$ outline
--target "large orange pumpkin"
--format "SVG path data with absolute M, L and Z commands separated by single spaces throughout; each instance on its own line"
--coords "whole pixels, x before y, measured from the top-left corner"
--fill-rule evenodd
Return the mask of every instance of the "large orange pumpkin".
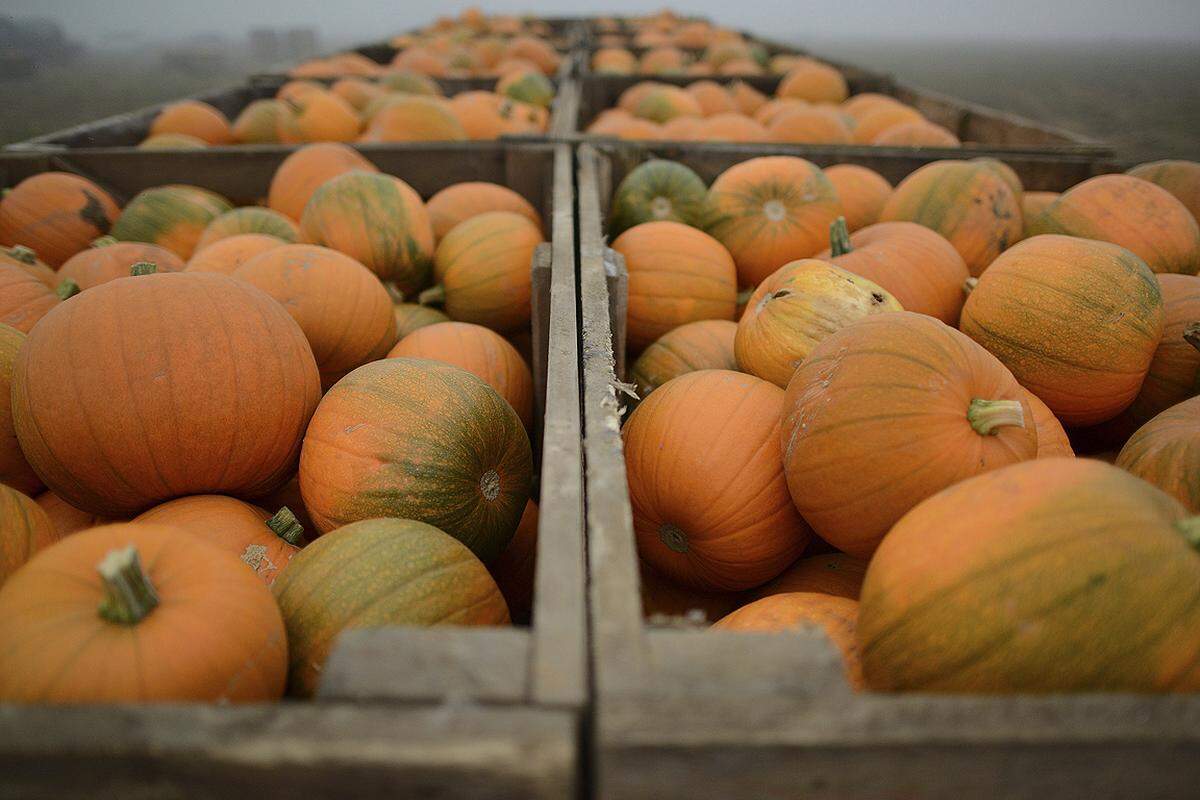
M 804 259 L 786 264 L 761 283 L 753 293 L 738 323 L 735 341 L 735 352 L 739 369 L 785 388 L 796 369 L 818 343 L 828 335 L 852 322 L 868 315 L 902 310 L 900 303 L 888 292 L 873 282 L 824 261 Z
M 1200 270 L 1200 227 L 1186 206 L 1164 189 L 1148 181 L 1126 175 L 1102 175 L 1083 182 L 1064 193 L 1030 224 L 1030 234 L 1053 233 L 1111 242 L 1134 252 L 1155 272 L 1195 274 Z
M 738 324 L 728 320 L 703 320 L 682 325 L 667 332 L 642 351 L 631 371 L 631 380 L 635 385 L 638 396 L 643 399 L 653 391 L 671 379 L 690 372 L 707 369 L 737 370 L 734 342 Z
M 755 287 L 785 263 L 814 255 L 827 245 L 829 226 L 842 211 L 834 187 L 817 166 L 803 159 L 787 156 L 751 158 L 726 170 L 715 180 L 710 189 L 710 198 L 716 222 L 710 227 L 714 236 L 726 246 L 736 263 L 739 286 Z
M 277 131 L 280 141 L 285 143 L 336 142 L 351 142 L 359 136 L 362 123 L 357 111 L 339 95 L 323 88 L 306 92 L 302 96 L 284 101 L 285 108 L 277 120 Z
M 528 622 L 532 611 L 537 555 L 538 525 L 539 516 L 537 506 L 531 498 L 527 503 L 516 532 L 508 545 L 488 568 L 504 597 L 513 620 Z
M 18 437 L 28 460 L 49 488 L 78 509 L 114 516 L 130 514 L 175 496 L 211 492 L 256 496 L 280 485 L 295 467 L 302 433 L 319 399 L 319 381 L 314 359 L 302 332 L 283 307 L 256 288 L 226 276 L 187 272 L 145 275 L 114 280 L 87 291 L 53 309 L 30 334 L 14 368 L 13 411 Z
M 363 136 L 363 142 L 454 141 L 468 139 L 467 133 L 447 102 L 438 98 L 411 96 L 389 102 L 375 114 Z
M 433 231 L 427 212 L 418 194 L 405 182 L 392 176 L 370 172 L 352 171 L 331 179 L 316 190 L 305 209 L 300 223 L 304 241 L 338 250 L 360 262 L 383 280 L 392 280 L 406 295 L 419 290 L 428 282 L 434 245 Z
M 421 303 L 442 304 L 447 314 L 454 320 L 482 325 L 502 333 L 512 333 L 527 329 L 530 323 L 532 284 L 532 260 L 535 249 L 542 240 L 541 229 L 524 215 L 506 211 L 494 211 L 473 216 L 456 226 L 438 243 L 434 259 L 434 276 L 437 286 L 420 294 Z
M 865 676 L 871 689 L 954 692 L 1193 691 L 1200 689 L 1200 606 L 1194 600 L 1200 582 L 1200 557 L 1193 549 L 1197 521 L 1173 498 L 1113 466 L 1087 459 L 1039 459 L 983 474 L 958 484 L 921 503 L 893 527 L 870 562 L 860 600 L 858 631 Z
M 249 567 L 269 586 L 273 584 L 277 576 L 304 544 L 303 528 L 287 507 L 272 515 L 257 506 L 224 495 L 194 495 L 169 501 L 147 510 L 134 519 L 134 523 L 155 523 L 186 531 L 236 556 Z
M 170 134 L 181 134 L 192 136 L 212 145 L 221 145 L 233 142 L 233 135 L 229 121 L 222 112 L 205 102 L 193 100 L 185 100 L 169 104 L 162 109 L 151 124 L 149 132 L 151 136 Z
M 963 288 L 970 274 L 964 261 L 956 249 L 940 235 L 922 226 L 907 222 L 887 222 L 870 225 L 848 236 L 840 221 L 835 224 L 832 236 L 833 247 L 817 256 L 879 285 L 893 296 L 904 309 L 930 315 L 950 325 L 957 325 L 965 297 Z
M 1120 451 L 1115 464 L 1172 495 L 1193 513 L 1200 513 L 1200 398 L 1194 397 L 1164 410 L 1136 431 Z
M 60 281 L 72 280 L 82 289 L 88 289 L 117 278 L 128 277 L 132 266 L 140 261 L 154 263 L 158 272 L 175 272 L 184 270 L 185 262 L 172 251 L 158 245 L 135 242 L 119 242 L 110 237 L 102 237 L 92 243 L 91 247 L 77 254 L 64 263 L 58 273 Z
M 300 148 L 286 158 L 277 169 L 271 181 L 268 197 L 268 206 L 298 222 L 309 200 L 319 187 L 333 178 L 351 171 L 377 172 L 377 168 L 357 151 L 343 144 L 333 143 L 319 143 Z
M 1008 185 L 995 170 L 976 162 L 948 160 L 928 164 L 914 172 L 898 185 L 881 211 L 880 221 L 909 221 L 924 225 L 945 237 L 961 254 L 973 276 L 979 276 L 997 256 L 1022 237 L 1023 227 L 1019 202 Z
M 1037 458 L 1060 457 L 1074 457 L 1075 453 L 1065 429 L 1050 409 L 1033 393 L 1025 389 L 1025 398 L 1029 404 L 1037 434 L 1038 443 Z
M 1045 235 L 1025 240 L 994 261 L 967 298 L 962 313 L 961 329 L 999 358 L 1026 388 L 1038 395 L 1065 425 L 1091 425 L 1111 419 L 1134 401 L 1162 337 L 1164 317 L 1160 287 L 1144 261 L 1130 251 L 1108 243 L 1063 236 Z
M 1198 221 L 1200 221 L 1200 163 L 1195 161 L 1175 160 L 1163 160 L 1138 165 L 1128 170 L 1126 174 L 1154 183 L 1169 192 L 1185 206 Z
M 753 600 L 771 595 L 796 592 L 813 592 L 856 600 L 859 598 L 862 582 L 868 565 L 867 561 L 839 552 L 802 557 L 776 578 L 750 593 Z
M 26 338 L 22 332 L 8 325 L 0 324 L 0 484 L 4 484 L 26 494 L 32 495 L 42 487 L 42 483 L 27 462 L 16 437 L 11 406 L 11 387 L 14 365 L 19 351 Z
M 274 236 L 263 234 L 240 234 L 221 239 L 197 251 L 186 264 L 186 272 L 214 272 L 224 274 L 231 274 L 243 264 L 267 251 L 284 246 L 288 243 Z
M 1021 387 L 1000 361 L 958 331 L 930 317 L 908 311 L 867 316 L 824 338 L 797 370 L 787 388 L 780 434 L 787 483 L 796 506 L 817 534 L 839 550 L 868 559 L 892 524 L 923 499 L 967 477 L 1036 456 L 1037 440 L 1031 412 Z
M 121 209 L 109 194 L 91 181 L 66 172 L 46 172 L 25 179 L 5 194 L 0 202 L 0 246 L 23 245 L 34 250 L 49 265 L 56 268 L 99 236 L 108 234 Z
M 271 249 L 247 262 L 232 273 L 232 277 L 258 287 L 279 302 L 299 325 L 311 347 L 324 387 L 330 386 L 348 372 L 366 362 L 382 358 L 396 341 L 393 304 L 387 291 L 374 274 L 352 258 L 334 250 L 312 245 L 295 244 Z
M 266 586 L 241 566 L 235 557 L 169 525 L 113 524 L 74 534 L 38 554 L 0 589 L 0 700 L 27 703 L 108 703 L 158 701 L 257 702 L 278 699 L 283 693 L 287 662 L 287 642 L 282 618 Z
M 632 351 L 640 351 L 672 329 L 687 323 L 706 319 L 733 320 L 736 308 L 737 278 L 734 262 L 728 251 L 714 238 L 694 228 L 673 221 L 654 221 L 640 224 L 626 230 L 612 244 L 612 248 L 624 257 L 628 274 L 627 341 Z
M 68 281 L 57 291 L 21 266 L 4 263 L 0 263 L 0 324 L 10 326 L 23 333 L 28 333 L 41 318 L 63 300 L 78 291 L 78 286 Z
M 34 554 L 59 540 L 62 536 L 43 509 L 32 499 L 25 494 L 0 482 L 0 585 L 4 584 L 10 575 L 26 563 Z
M 267 208 L 250 206 L 235 209 L 225 213 L 213 220 L 205 229 L 196 245 L 196 252 L 200 251 L 222 239 L 244 234 L 261 234 L 270 235 L 289 243 L 297 240 L 300 233 L 295 222 L 281 213 Z
M 624 426 L 625 457 L 635 532 L 641 557 L 671 580 L 700 589 L 734 591 L 756 586 L 776 576 L 802 552 L 811 532 L 789 500 L 778 448 L 782 390 L 756 377 L 725 370 L 704 370 L 688 373 L 666 383 L 639 404 Z
M 426 204 L 435 237 L 439 241 L 461 222 L 484 213 L 499 211 L 507 211 L 524 216 L 541 229 L 541 217 L 531 203 L 512 189 L 497 184 L 479 181 L 454 184 L 435 193 Z
M 532 428 L 533 383 L 530 369 L 515 347 L 497 333 L 479 325 L 457 322 L 444 322 L 423 327 L 400 340 L 387 354 L 388 358 L 410 358 L 434 360 L 459 367 L 477 376 L 491 387 L 512 406 L 528 431 Z
M 851 164 L 838 164 L 825 169 L 824 173 L 833 185 L 840 200 L 849 231 L 853 232 L 876 222 L 893 189 L 890 183 L 876 172 L 865 167 Z
M 169 185 L 144 190 L 134 197 L 124 209 L 111 230 L 112 237 L 119 240 L 156 244 L 172 251 L 185 260 L 191 257 L 206 227 L 215 219 L 232 208 L 229 202 L 215 193 L 195 186 Z

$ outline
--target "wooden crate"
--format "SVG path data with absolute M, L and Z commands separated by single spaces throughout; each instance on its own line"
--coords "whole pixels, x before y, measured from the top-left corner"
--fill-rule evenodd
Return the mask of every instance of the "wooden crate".
M 592 147 L 577 150 L 589 593 L 593 666 L 592 765 L 597 798 L 721 798 L 845 800 L 999 798 L 1011 799 L 1192 798 L 1200 778 L 1200 697 L 1181 695 L 968 696 L 852 693 L 843 680 L 840 658 L 824 638 L 816 634 L 772 635 L 656 628 L 643 623 L 636 550 L 620 435 L 622 392 L 614 346 L 623 350 L 623 299 L 609 290 L 620 285 L 621 259 L 604 248 L 604 216 L 620 166 Z M 684 162 L 703 171 L 714 168 L 713 154 L 701 152 Z
M 54 707 L 0 705 L 0 798 L 201 797 L 223 798 L 420 796 L 466 798 L 564 797 L 578 789 L 578 726 L 587 698 L 586 625 L 572 159 L 567 146 L 482 144 L 466 147 L 362 148 L 384 172 L 400 175 L 424 196 L 457 180 L 488 180 L 508 184 L 541 210 L 552 240 L 534 255 L 533 330 L 542 473 L 533 620 L 526 628 L 386 628 L 346 632 L 327 664 L 315 701 L 234 707 L 213 705 Z M 176 153 L 77 151 L 54 154 L 0 154 L 0 187 L 51 168 L 88 176 L 124 199 L 146 187 L 179 181 L 199 185 L 246 204 L 261 196 L 287 148 Z

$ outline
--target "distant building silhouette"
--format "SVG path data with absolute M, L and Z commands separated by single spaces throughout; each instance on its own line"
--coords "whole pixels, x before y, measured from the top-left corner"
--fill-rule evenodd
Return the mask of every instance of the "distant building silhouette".
M 79 57 L 84 45 L 67 37 L 62 26 L 55 20 L 40 17 L 26 18 L 0 17 L 0 78 L 26 77 L 45 65 L 65 63 Z

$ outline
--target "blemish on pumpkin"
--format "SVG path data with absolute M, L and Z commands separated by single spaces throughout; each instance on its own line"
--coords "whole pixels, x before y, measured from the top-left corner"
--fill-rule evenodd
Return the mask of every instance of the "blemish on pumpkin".
M 481 477 L 479 484 L 480 491 L 486 500 L 493 501 L 499 496 L 500 490 L 500 479 L 498 473 L 494 469 L 486 471 Z
M 872 292 L 871 297 L 875 303 L 883 303 L 885 299 L 881 293 L 877 292 Z
M 90 192 L 85 190 L 83 192 L 87 202 L 79 212 L 79 216 L 98 230 L 103 234 L 108 234 L 111 224 L 99 199 Z
M 257 572 L 264 567 L 269 568 L 275 566 L 266 558 L 267 549 L 264 545 L 258 544 L 248 545 L 240 557 L 242 561 L 248 565 Z
M 686 537 L 681 529 L 670 523 L 665 523 L 659 527 L 658 533 L 661 541 L 672 551 L 682 553 L 686 553 L 689 549 Z
M 366 423 L 357 423 L 352 425 L 345 427 L 343 432 L 349 434 L 356 431 L 361 428 L 366 426 Z

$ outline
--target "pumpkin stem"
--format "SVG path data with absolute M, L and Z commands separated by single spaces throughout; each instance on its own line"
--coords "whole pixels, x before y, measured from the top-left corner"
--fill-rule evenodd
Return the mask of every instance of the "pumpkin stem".
M 1194 549 L 1200 550 L 1200 516 L 1193 516 L 1177 521 L 1175 524 Z
M 831 256 L 836 257 L 846 254 L 852 251 L 847 224 L 844 216 L 839 216 L 830 226 Z
M 962 290 L 964 295 L 968 296 L 972 293 L 979 283 L 979 279 L 976 277 L 968 277 L 965 281 Z
M 143 261 L 132 264 L 130 271 L 130 275 L 135 277 L 157 273 L 157 267 L 155 263 L 146 261 Z
M 441 285 L 437 285 L 421 292 L 418 297 L 418 303 L 421 305 L 444 305 L 446 298 L 445 288 Z
M 304 539 L 304 531 L 303 527 L 294 514 L 286 505 L 264 523 L 278 536 L 290 544 L 299 547 L 303 545 Z
M 110 246 L 118 243 L 118 240 L 114 236 L 106 235 L 97 238 L 90 243 L 90 247 L 97 248 Z
M 1198 350 L 1200 350 L 1200 322 L 1195 322 L 1186 326 L 1183 333 L 1184 340 Z
M 60 300 L 65 300 L 78 294 L 81 290 L 78 284 L 73 279 L 65 278 L 56 288 L 55 293 Z
M 100 616 L 110 622 L 123 625 L 136 625 L 154 610 L 159 604 L 157 593 L 141 566 L 137 549 L 131 545 L 108 552 L 97 566 L 105 589 L 105 597 L 98 608 Z
M 10 248 L 6 248 L 7 255 L 20 262 L 29 265 L 35 264 L 37 259 L 35 251 L 23 245 L 15 245 Z
M 967 412 L 967 418 L 974 430 L 981 435 L 994 435 L 998 432 L 997 428 L 1012 426 L 1025 428 L 1024 412 L 1020 401 L 1012 400 L 986 400 L 978 398 L 973 398 Z
M 658 533 L 660 540 L 671 550 L 675 552 L 684 553 L 689 552 L 689 546 L 686 536 L 681 529 L 670 523 L 665 523 L 660 526 Z

